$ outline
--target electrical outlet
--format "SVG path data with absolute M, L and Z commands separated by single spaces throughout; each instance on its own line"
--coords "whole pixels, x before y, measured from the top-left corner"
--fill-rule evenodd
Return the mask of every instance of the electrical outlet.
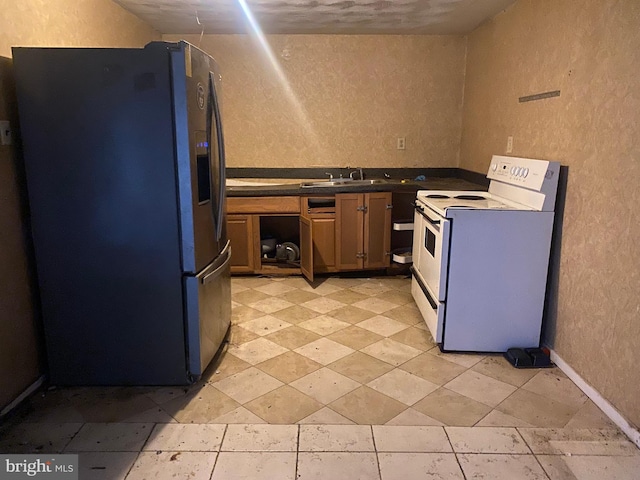
M 0 121 L 0 145 L 12 145 L 12 139 L 10 123 L 9 121 Z
M 400 150 L 405 150 L 406 146 L 406 141 L 405 137 L 398 137 L 397 140 L 397 149 Z
M 512 153 L 513 149 L 513 136 L 508 136 L 507 141 L 506 149 L 506 153 Z

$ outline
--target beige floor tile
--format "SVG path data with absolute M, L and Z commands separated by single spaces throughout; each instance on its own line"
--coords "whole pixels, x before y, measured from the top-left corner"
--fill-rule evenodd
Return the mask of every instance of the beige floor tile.
M 270 315 L 266 315 L 243 323 L 242 328 L 250 331 L 260 336 L 264 336 L 273 333 L 291 326 L 291 324 L 275 317 Z
M 414 307 L 407 305 L 403 305 L 405 306 L 396 307 L 392 309 L 385 312 L 385 316 L 409 325 L 425 325 L 424 328 L 426 330 L 426 326 L 420 312 Z
M 211 480 L 295 480 L 296 464 L 296 454 L 285 452 L 224 452 L 219 455 Z
M 493 480 L 547 480 L 547 476 L 542 469 L 533 455 L 515 455 L 493 454 L 456 454 L 466 478 L 485 478 Z
M 164 411 L 160 406 L 157 406 L 143 412 L 137 413 L 125 418 L 121 419 L 120 422 L 127 423 L 175 423 L 176 421 L 173 417 Z
M 569 430 L 565 429 L 527 428 L 520 428 L 519 432 L 535 454 L 580 455 L 606 455 L 615 456 L 640 455 L 640 450 L 623 434 L 617 430 L 603 430 L 581 429 Z
M 295 349 L 294 351 L 324 365 L 327 365 L 354 352 L 354 350 L 341 344 L 325 338 L 321 338 L 317 340 L 301 347 Z
M 457 426 L 472 426 L 487 414 L 492 409 L 481 403 L 464 396 L 448 390 L 444 388 L 440 388 L 417 403 L 412 407 L 416 410 L 440 421 L 446 425 Z
M 165 403 L 160 407 L 180 423 L 208 423 L 218 417 L 235 409 L 240 406 L 237 402 L 212 386 L 208 385 L 198 390 L 195 390 L 184 396 Z
M 154 424 L 148 423 L 86 423 L 64 449 L 65 453 L 96 451 L 140 451 L 151 432 Z
M 564 456 L 552 456 L 538 455 L 537 458 L 549 476 L 550 480 L 637 480 L 640 469 L 640 457 L 575 456 L 568 457 Z
M 142 414 L 152 422 L 162 421 L 163 417 L 162 413 L 157 411 L 157 404 L 150 399 L 141 389 L 114 387 L 105 388 L 97 387 L 88 387 L 70 398 L 70 402 L 82 416 L 85 422 L 96 423 L 103 423 L 131 421 Z
M 566 425 L 579 409 L 571 407 L 565 404 L 525 390 L 519 389 L 497 406 L 496 409 L 502 412 L 525 421 L 537 427 L 542 427 L 559 428 Z
M 399 368 L 438 385 L 443 385 L 456 377 L 465 371 L 465 368 L 461 366 L 427 353 L 423 353 L 400 366 Z
M 395 290 L 391 290 L 380 293 L 377 297 L 382 300 L 398 305 L 412 304 L 414 301 L 412 296 L 410 292 L 406 292 Z
M 277 312 L 273 313 L 273 316 L 294 325 L 305 321 L 320 315 L 319 313 L 309 309 L 300 305 L 294 305 L 284 309 Z
M 351 290 L 364 294 L 370 297 L 376 296 L 393 289 L 392 288 L 379 279 L 371 278 L 368 279 L 362 279 L 365 280 L 361 284 L 357 285 L 351 287 Z
M 3 454 L 32 453 L 57 453 L 62 452 L 65 447 L 82 427 L 83 423 L 22 423 L 15 425 L 3 425 L 0 429 L 0 450 Z
M 350 420 L 327 407 L 323 407 L 323 408 L 319 410 L 311 415 L 303 419 L 298 422 L 300 424 L 309 424 L 332 425 L 341 424 L 345 425 L 354 423 Z
M 323 366 L 306 357 L 290 351 L 288 352 L 256 365 L 257 368 L 277 379 L 285 383 L 289 383 L 317 370 Z
M 339 287 L 342 289 L 349 289 L 355 286 L 364 284 L 368 280 L 365 278 L 359 278 L 339 277 L 331 276 L 326 279 L 326 283 Z
M 221 355 L 215 359 L 213 363 L 208 367 L 203 378 L 205 380 L 211 382 L 218 381 L 245 370 L 252 365 L 226 351 Z
M 230 346 L 237 346 L 255 339 L 259 338 L 259 335 L 249 330 L 237 325 L 231 325 L 228 337 L 228 341 Z M 253 319 L 246 322 L 241 325 L 248 323 L 254 322 L 258 319 Z M 263 318 L 262 316 L 257 318 Z
M 568 378 L 558 369 L 545 369 L 538 372 L 532 379 L 522 386 L 522 389 L 533 392 L 544 397 L 563 403 L 571 407 L 578 409 L 587 401 L 588 397 Z
M 294 304 L 283 299 L 275 297 L 269 297 L 262 300 L 252 302 L 248 305 L 253 309 L 261 311 L 268 314 L 272 314 L 279 311 L 289 307 L 293 306 Z
M 341 302 L 324 297 L 321 297 L 316 299 L 309 301 L 303 303 L 302 306 L 309 309 L 317 312 L 321 314 L 326 314 L 337 309 L 345 306 L 345 304 Z
M 232 309 L 231 321 L 232 325 L 242 324 L 242 323 L 252 319 L 257 318 L 264 315 L 264 312 L 251 308 L 247 306 L 242 305 L 238 307 L 234 306 Z
M 398 366 L 417 356 L 421 353 L 420 350 L 414 348 L 387 338 L 386 338 L 361 349 L 362 352 L 372 356 L 395 366 Z
M 492 355 L 485 358 L 473 366 L 472 370 L 500 381 L 519 387 L 523 385 L 540 371 L 537 369 L 531 369 L 515 368 L 501 355 Z
M 516 387 L 484 375 L 474 371 L 468 370 L 444 385 L 448 389 L 460 394 L 468 397 L 492 407 L 496 406 L 516 390 Z
M 515 428 L 501 427 L 444 427 L 455 452 L 458 453 L 486 453 L 519 454 L 528 454 L 532 453 L 518 432 Z
M 412 408 L 407 409 L 386 423 L 385 425 L 419 426 L 444 426 L 443 423 Z
M 285 293 L 279 297 L 294 304 L 295 305 L 299 305 L 305 302 L 313 300 L 320 297 L 318 294 L 298 289 Z
M 343 329 L 351 325 L 350 324 L 339 320 L 335 318 L 324 315 L 320 315 L 316 317 L 298 324 L 299 327 L 309 330 L 319 335 L 325 336 Z
M 424 352 L 431 349 L 436 345 L 433 341 L 431 334 L 424 330 L 414 327 L 409 327 L 389 337 L 392 338 L 391 339 L 420 350 Z
M 355 452 L 342 452 L 338 453 L 320 452 L 300 452 L 298 458 L 298 480 L 375 480 L 380 478 L 377 461 L 375 453 Z
M 331 409 L 348 418 L 358 424 L 383 424 L 395 417 L 408 407 L 398 401 L 380 393 L 368 387 L 363 386 L 345 395 L 328 405 Z
M 238 285 L 248 288 L 254 288 L 268 284 L 273 282 L 275 279 L 271 278 L 257 276 L 246 276 L 242 277 L 235 277 L 231 279 Z
M 169 479 L 209 480 L 216 461 L 217 453 L 213 452 L 142 452 L 138 457 L 127 477 L 127 480 Z
M 328 279 L 324 278 L 315 281 L 313 285 L 308 284 L 304 287 L 300 287 L 300 290 L 314 293 L 321 296 L 325 296 L 336 292 L 342 290 L 342 288 L 338 286 L 331 284 L 331 282 L 325 281 Z
M 340 343 L 353 349 L 358 350 L 378 341 L 382 339 L 383 337 L 372 332 L 353 325 L 348 327 L 330 335 L 327 338 Z
M 240 404 L 244 404 L 283 385 L 284 383 L 254 367 L 252 367 L 239 373 L 226 378 L 220 381 L 210 384 Z
M 248 287 L 244 286 L 241 280 L 243 280 L 241 278 L 237 277 L 231 279 L 231 287 L 232 295 L 246 290 L 250 287 Z
M 266 423 L 264 420 L 242 406 L 235 409 L 212 420 L 210 423 L 221 424 L 257 424 Z
M 369 298 L 368 296 L 348 289 L 337 291 L 336 292 L 328 295 L 326 297 L 343 303 L 349 305 Z
M 288 285 L 283 282 L 276 282 L 253 288 L 256 290 L 271 296 L 281 296 L 286 293 L 296 290 L 296 287 Z
M 289 350 L 271 341 L 262 337 L 238 346 L 229 347 L 228 352 L 245 361 L 253 365 L 257 364 L 284 353 L 285 353 Z
M 371 427 L 367 425 L 300 425 L 299 446 L 298 448 L 300 452 L 375 452 Z
M 462 366 L 466 368 L 470 368 L 485 358 L 485 356 L 483 355 L 468 353 L 445 353 L 441 352 L 439 348 L 433 348 L 429 350 L 429 354 L 431 354 Z
M 382 480 L 419 480 L 430 479 L 465 480 L 454 454 L 442 453 L 379 453 L 378 458 Z
M 295 452 L 297 449 L 298 429 L 298 425 L 228 425 L 221 449 L 221 451 L 241 451 L 262 452 L 266 451 Z
M 138 456 L 138 452 L 84 452 L 79 463 L 78 474 L 78 478 L 82 480 L 124 480 L 136 460 Z
M 578 411 L 564 427 L 568 429 L 617 429 L 616 425 L 600 410 L 598 406 L 590 400 L 587 400 L 580 408 Z
M 263 300 L 268 299 L 272 296 L 252 289 L 248 289 L 236 294 L 232 294 L 232 300 L 246 306 L 250 306 L 251 303 L 254 303 Z
M 371 311 L 379 315 L 392 309 L 398 306 L 394 303 L 389 302 L 376 297 L 371 297 L 364 300 L 358 301 L 360 302 L 355 302 L 352 306 L 366 310 Z
M 325 405 L 354 390 L 360 386 L 359 383 L 328 368 L 322 368 L 318 370 L 290 383 L 290 385 L 306 395 L 310 396 Z
M 156 424 L 143 448 L 143 451 L 218 451 L 220 447 L 226 427 L 225 425 L 203 424 Z
M 330 312 L 327 314 L 330 316 L 349 323 L 354 324 L 358 323 L 368 318 L 375 316 L 375 313 L 370 311 L 364 310 L 351 305 L 347 305 Z
M 300 276 L 286 276 L 283 281 L 282 283 L 296 288 L 298 289 L 305 288 L 309 287 L 309 282 L 304 277 Z
M 411 452 L 440 453 L 453 452 L 451 445 L 445 433 L 444 428 L 436 426 L 403 426 L 373 425 L 373 431 L 377 452 Z
M 293 424 L 321 409 L 323 405 L 314 399 L 287 385 L 285 385 L 251 401 L 245 404 L 246 408 L 270 424 Z
M 360 352 L 356 352 L 328 365 L 328 368 L 348 377 L 357 382 L 364 384 L 390 371 L 394 368 L 392 365 Z
M 399 369 L 395 369 L 366 384 L 371 388 L 390 397 L 400 401 L 408 406 L 412 405 L 434 391 L 439 388 L 439 386 L 421 378 Z
M 532 427 L 534 426 L 525 421 L 501 412 L 497 410 L 493 410 L 476 424 L 477 427 Z
M 384 316 L 380 315 L 377 315 L 373 317 L 356 324 L 358 327 L 366 329 L 384 337 L 388 337 L 407 329 L 407 325 Z
M 274 333 L 266 336 L 266 338 L 284 347 L 292 350 L 307 344 L 320 338 L 321 336 L 310 331 L 296 326 L 292 326 Z
M 187 394 L 188 390 L 183 387 L 150 387 L 145 391 L 145 395 L 148 397 L 158 405 L 160 405 L 169 401 Z M 212 376 L 215 373 L 214 369 L 210 366 L 205 373 Z M 203 379 L 205 376 L 203 373 Z

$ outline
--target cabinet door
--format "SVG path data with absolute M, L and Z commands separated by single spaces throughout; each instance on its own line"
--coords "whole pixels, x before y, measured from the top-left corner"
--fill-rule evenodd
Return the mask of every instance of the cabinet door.
M 313 227 L 313 260 L 314 270 L 323 272 L 335 270 L 335 260 L 336 256 L 335 243 L 335 216 L 328 215 L 315 217 L 311 219 Z
M 364 244 L 363 239 L 364 205 L 364 194 L 336 194 L 336 266 L 338 270 L 357 270 L 364 268 Z
M 255 268 L 255 258 L 256 254 L 254 236 L 254 220 L 252 215 L 245 215 L 229 214 L 227 217 L 227 233 L 231 246 L 232 251 L 231 260 L 231 269 L 232 273 L 252 273 Z
M 391 192 L 376 192 L 365 194 L 365 201 L 366 213 L 364 221 L 364 241 L 365 245 L 364 250 L 366 253 L 364 261 L 364 268 L 372 269 L 389 267 L 391 254 L 390 250 L 391 230 L 392 198 Z
M 302 274 L 310 281 L 314 280 L 313 271 L 314 260 L 313 243 L 313 227 L 311 219 L 307 218 L 304 216 L 300 216 L 299 219 L 300 241 L 300 266 Z

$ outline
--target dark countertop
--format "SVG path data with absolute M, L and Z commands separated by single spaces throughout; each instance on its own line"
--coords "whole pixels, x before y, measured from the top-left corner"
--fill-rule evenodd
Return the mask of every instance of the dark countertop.
M 326 195 L 332 195 L 338 193 L 360 193 L 385 191 L 400 192 L 415 192 L 419 190 L 486 190 L 486 186 L 460 178 L 447 178 L 435 177 L 420 181 L 412 181 L 389 179 L 386 183 L 370 185 L 319 187 L 301 187 L 299 183 L 289 184 L 278 184 L 254 186 L 229 186 L 225 189 L 228 197 L 281 196 Z

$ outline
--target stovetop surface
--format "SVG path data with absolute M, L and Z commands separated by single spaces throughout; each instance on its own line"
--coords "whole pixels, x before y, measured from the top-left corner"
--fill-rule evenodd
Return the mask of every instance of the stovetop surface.
M 460 209 L 525 210 L 533 210 L 528 207 L 491 194 L 485 191 L 456 191 L 434 190 L 422 190 L 417 192 L 417 199 L 441 215 L 446 217 L 446 209 L 455 208 Z

